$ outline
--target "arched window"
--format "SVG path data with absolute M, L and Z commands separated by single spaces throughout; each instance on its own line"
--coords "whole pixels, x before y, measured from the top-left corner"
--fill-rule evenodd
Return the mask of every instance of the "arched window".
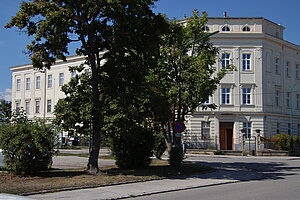
M 230 28 L 228 26 L 224 26 L 222 29 L 222 31 L 230 31 Z
M 242 31 L 245 32 L 250 32 L 250 27 L 246 26 L 244 27 L 243 27 Z
M 207 31 L 208 32 L 209 31 L 209 27 L 208 26 L 204 26 L 203 29 L 203 31 Z

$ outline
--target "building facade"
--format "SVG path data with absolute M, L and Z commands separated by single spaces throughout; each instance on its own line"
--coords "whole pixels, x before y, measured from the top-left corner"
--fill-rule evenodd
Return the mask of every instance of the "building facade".
M 187 122 L 187 131 L 184 136 L 184 140 L 189 148 L 214 148 L 224 150 L 243 150 L 259 148 L 264 148 L 258 145 L 256 141 L 261 137 L 269 138 L 278 133 L 286 133 L 292 135 L 300 135 L 300 48 L 299 46 L 283 40 L 283 33 L 284 27 L 263 18 L 209 18 L 206 30 L 211 32 L 216 31 L 221 32 L 210 38 L 212 42 L 219 50 L 219 55 L 215 67 L 219 70 L 227 67 L 232 63 L 236 68 L 232 71 L 228 71 L 227 75 L 222 79 L 220 84 L 215 92 L 206 103 L 213 103 L 217 105 L 217 110 L 202 110 L 200 106 L 195 112 L 188 117 Z
M 211 37 L 211 41 L 220 51 L 215 66 L 219 70 L 233 64 L 235 69 L 228 72 L 221 82 L 214 94 L 204 103 L 213 103 L 217 105 L 217 110 L 202 110 L 200 106 L 197 110 L 186 118 L 187 131 L 182 136 L 188 148 L 214 148 L 224 150 L 241 150 L 245 148 L 258 148 L 256 142 L 259 136 L 268 138 L 278 133 L 286 133 L 292 135 L 300 135 L 300 46 L 291 43 L 283 39 L 284 27 L 268 20 L 263 18 L 209 18 L 207 26 L 205 30 L 209 32 L 221 31 Z M 40 117 L 45 118 L 52 118 L 54 106 L 59 99 L 64 97 L 60 87 L 73 76 L 67 67 L 71 65 L 79 65 L 85 60 L 81 57 L 70 56 L 67 63 L 60 61 L 53 65 L 51 70 L 39 71 L 33 69 L 31 65 L 24 65 L 11 67 L 12 75 L 12 105 L 14 110 L 22 107 L 30 118 Z
M 32 65 L 23 65 L 12 67 L 10 68 L 12 72 L 12 109 L 17 109 L 15 110 L 23 109 L 26 113 L 29 119 L 39 118 L 43 118 L 50 119 L 54 117 L 53 113 L 54 107 L 58 100 L 65 97 L 64 93 L 61 91 L 61 87 L 70 80 L 71 77 L 76 75 L 69 71 L 69 66 L 78 66 L 85 61 L 83 57 L 76 56 L 68 57 L 68 62 L 59 61 L 48 70 L 38 70 L 33 68 Z

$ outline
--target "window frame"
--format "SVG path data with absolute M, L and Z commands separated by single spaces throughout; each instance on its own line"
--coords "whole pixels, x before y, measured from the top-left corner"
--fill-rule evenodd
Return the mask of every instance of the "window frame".
M 224 69 L 229 69 L 229 67 L 231 63 L 231 53 L 225 52 L 221 54 L 221 68 Z
M 222 87 L 221 90 L 221 101 L 222 105 L 230 105 L 232 103 L 231 100 L 231 87 Z
M 246 140 L 247 139 L 248 139 L 252 137 L 252 122 L 243 122 L 243 128 Z
M 242 104 L 245 105 L 251 105 L 252 103 L 252 97 L 251 99 L 252 95 L 252 88 L 250 87 L 243 87 L 242 90 Z
M 63 86 L 64 84 L 64 73 L 59 73 L 59 86 Z
M 280 73 L 280 59 L 276 57 L 275 60 L 275 74 L 279 75 Z
M 279 90 L 275 90 L 275 104 L 278 108 L 280 104 L 280 91 Z
M 21 89 L 21 79 L 19 78 L 17 79 L 16 80 L 16 91 L 20 91 Z
M 251 57 L 251 53 L 242 53 L 242 71 L 250 71 L 252 70 L 251 63 L 252 65 L 251 59 L 252 55 Z M 243 56 L 248 56 L 246 57 Z
M 291 98 L 291 92 L 287 92 L 286 95 L 286 107 L 289 108 L 290 108 L 291 104 L 290 106 Z
M 52 111 L 52 100 L 51 99 L 47 99 L 47 113 L 51 113 Z
M 40 89 L 41 87 L 39 86 L 41 86 L 40 82 L 41 84 L 41 77 L 40 76 L 36 76 L 36 85 L 35 89 Z
M 242 29 L 243 32 L 250 32 L 251 30 L 249 26 L 244 26 Z
M 226 26 L 223 26 L 221 30 L 223 31 L 221 32 L 229 32 L 230 31 L 230 27 L 228 25 L 224 25 Z
M 26 114 L 30 114 L 30 101 L 26 101 L 25 104 L 25 112 Z
M 38 100 L 35 100 L 35 113 L 38 114 L 40 113 L 40 104 L 41 106 L 40 102 L 42 101 Z
M 25 90 L 30 90 L 30 77 L 26 77 L 25 80 Z
M 49 74 L 47 77 L 47 88 L 52 88 L 53 86 L 53 78 L 52 74 Z
M 296 64 L 295 71 L 295 79 L 298 80 L 300 79 L 299 72 L 299 64 Z
M 286 77 L 288 77 L 289 79 L 290 75 L 290 63 L 288 60 L 286 63 Z
M 210 121 L 201 121 L 201 139 L 205 140 L 206 139 L 210 139 L 210 128 L 211 127 L 210 123 L 211 125 Z

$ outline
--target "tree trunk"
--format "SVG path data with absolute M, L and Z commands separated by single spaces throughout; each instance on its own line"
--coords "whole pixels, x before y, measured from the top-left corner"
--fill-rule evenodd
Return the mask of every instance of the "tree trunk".
M 99 170 L 98 161 L 100 146 L 100 136 L 101 126 L 100 119 L 101 113 L 100 115 L 101 104 L 100 99 L 99 82 L 99 75 L 98 71 L 100 66 L 97 66 L 96 62 L 96 58 L 94 54 L 89 54 L 88 58 L 89 60 L 92 72 L 92 140 L 91 151 L 89 157 L 87 168 L 87 172 L 90 174 L 95 174 L 100 171 Z

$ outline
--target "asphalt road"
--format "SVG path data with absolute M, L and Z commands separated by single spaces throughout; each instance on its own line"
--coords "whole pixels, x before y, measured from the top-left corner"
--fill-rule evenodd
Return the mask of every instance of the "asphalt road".
M 155 200 L 181 199 L 196 200 L 202 199 L 209 200 L 300 200 L 300 158 L 276 157 L 231 157 L 221 156 L 217 157 L 205 156 L 193 156 L 188 158 L 190 160 L 214 166 L 219 172 L 223 172 L 224 176 L 229 179 L 233 178 L 238 179 L 242 182 L 199 188 L 195 189 L 184 190 L 153 195 L 135 198 L 131 199 L 138 200 L 144 200 L 148 199 Z M 238 178 L 232 173 L 227 173 L 231 170 L 233 172 L 239 170 L 243 170 L 244 174 L 239 174 Z

